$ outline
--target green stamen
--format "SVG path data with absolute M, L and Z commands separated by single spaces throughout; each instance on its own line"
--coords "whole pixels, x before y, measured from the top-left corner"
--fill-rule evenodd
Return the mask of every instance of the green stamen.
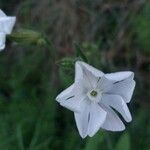
M 93 91 L 95 90 L 91 91 L 90 95 L 91 93 L 91 97 L 92 96 L 96 97 L 98 93 L 96 92 L 98 91 Z

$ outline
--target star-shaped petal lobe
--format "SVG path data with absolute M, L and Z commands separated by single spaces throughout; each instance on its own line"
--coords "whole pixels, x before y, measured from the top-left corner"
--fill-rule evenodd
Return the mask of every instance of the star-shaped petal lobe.
M 121 96 L 117 95 L 104 94 L 102 98 L 102 103 L 106 105 L 107 106 L 109 106 L 113 108 L 120 113 L 127 122 L 130 122 L 132 120 L 130 112 L 126 104 L 122 98 Z
M 133 80 L 134 76 L 134 73 L 132 72 L 127 71 L 125 72 L 120 72 L 116 73 L 106 74 L 105 77 L 111 80 L 115 81 L 113 85 L 113 87 L 109 92 L 114 94 L 118 94 L 118 95 L 122 96 L 122 97 L 126 103 L 129 103 L 132 97 L 133 92 L 135 87 L 135 81 Z
M 106 119 L 103 125 L 102 126 L 103 129 L 110 131 L 121 131 L 125 130 L 125 127 L 123 123 L 119 117 L 117 115 L 111 108 L 104 106 L 103 105 L 103 109 L 105 109 L 107 113 Z

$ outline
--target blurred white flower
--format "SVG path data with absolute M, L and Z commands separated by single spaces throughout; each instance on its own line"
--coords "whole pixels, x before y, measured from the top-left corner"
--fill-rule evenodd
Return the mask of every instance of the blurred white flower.
M 69 87 L 58 95 L 56 99 L 61 105 L 73 111 L 74 111 L 75 120 L 80 134 L 83 139 L 87 136 L 92 137 L 100 128 L 112 131 L 121 131 L 125 129 L 125 127 L 123 123 L 117 115 L 114 109 L 121 114 L 124 119 L 129 123 L 132 119 L 131 115 L 126 103 L 130 102 L 135 86 L 135 81 L 133 80 L 134 76 L 134 73 L 129 71 L 106 74 L 87 64 L 78 60 L 75 65 L 75 82 Z
M 12 30 L 16 20 L 16 17 L 12 17 L 6 16 L 4 12 L 0 9 L 0 50 L 3 50 L 5 48 L 6 34 L 11 34 Z

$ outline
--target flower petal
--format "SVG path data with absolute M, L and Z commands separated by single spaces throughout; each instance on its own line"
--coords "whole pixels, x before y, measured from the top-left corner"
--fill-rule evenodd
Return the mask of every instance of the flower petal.
M 5 34 L 0 32 L 0 51 L 4 49 L 5 47 L 6 35 Z
M 88 121 L 90 110 L 90 104 L 88 100 L 86 99 L 82 101 L 82 109 L 80 113 L 75 112 L 74 114 L 76 123 L 79 133 L 82 138 L 85 138 L 88 134 L 88 125 L 89 119 Z
M 130 122 L 132 119 L 130 112 L 126 104 L 122 98 L 121 96 L 117 95 L 111 95 L 105 94 L 102 96 L 102 100 L 101 102 L 107 106 L 113 107 L 115 109 L 120 113 L 127 122 Z
M 101 107 L 107 112 L 107 114 L 106 119 L 103 125 L 102 124 L 102 128 L 110 131 L 122 131 L 126 128 L 125 127 L 123 123 L 113 110 L 108 107 L 104 106 Z
M 89 120 L 88 131 L 88 135 L 91 137 L 95 135 L 96 133 L 100 128 L 104 122 L 106 118 L 106 113 L 107 115 L 106 111 L 105 111 L 96 103 L 91 103 L 90 109 Z
M 112 88 L 108 93 L 116 94 L 122 96 L 122 97 L 126 103 L 129 103 L 132 97 L 135 86 L 135 81 L 131 78 L 133 77 L 130 77 L 125 80 L 115 83 L 114 83 Z
M 0 8 L 0 17 L 6 17 L 6 15 Z
M 84 88 L 83 90 L 82 87 L 78 84 L 76 83 L 72 85 L 62 92 L 56 97 L 56 102 L 57 100 L 60 104 L 61 105 L 72 111 L 80 112 L 81 108 L 81 103 L 85 97 L 86 96 L 83 92 Z
M 81 67 L 83 69 L 84 68 L 89 71 L 94 75 L 97 77 L 100 77 L 104 75 L 105 74 L 101 71 L 86 63 L 81 61 L 77 61 L 76 64 L 76 65 Z
M 82 82 L 84 86 L 86 89 L 90 89 L 94 87 L 96 82 L 96 77 L 88 70 L 81 64 L 83 63 L 76 62 L 76 66 L 74 67 L 76 67 L 75 72 L 75 82 Z
M 75 64 L 75 81 L 78 81 L 82 79 L 83 77 L 83 71 L 81 65 L 79 61 L 78 60 Z
M 16 21 L 16 17 L 1 17 L 0 20 L 0 32 L 5 32 L 3 33 L 10 34 L 11 33 L 13 28 Z
M 56 101 L 60 102 L 66 99 L 68 97 L 66 96 L 70 96 L 69 95 L 72 91 L 74 87 L 74 84 L 73 84 L 59 94 L 56 98 Z
M 97 88 L 104 92 L 106 92 L 110 90 L 113 86 L 113 81 L 109 80 L 104 76 L 100 77 L 102 78 L 97 82 Z
M 75 82 L 78 81 L 84 80 L 84 84 L 89 88 L 92 87 L 93 89 L 96 85 L 98 78 L 103 76 L 104 73 L 93 67 L 83 62 L 79 61 L 77 61 L 75 65 Z
M 123 71 L 121 72 L 117 72 L 113 73 L 105 74 L 105 77 L 109 79 L 110 80 L 116 81 L 120 81 L 126 79 L 130 77 L 132 77 L 133 80 L 134 74 L 134 73 L 130 71 Z

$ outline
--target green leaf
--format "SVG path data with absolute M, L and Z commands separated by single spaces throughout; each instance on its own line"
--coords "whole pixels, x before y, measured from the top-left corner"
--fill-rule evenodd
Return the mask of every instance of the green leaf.
M 76 52 L 76 56 L 79 57 L 80 57 L 84 60 L 82 61 L 88 62 L 88 59 L 87 58 L 81 49 L 80 45 L 78 43 L 74 43 Z
M 127 132 L 121 136 L 116 146 L 115 150 L 130 150 L 130 137 L 128 133 Z

